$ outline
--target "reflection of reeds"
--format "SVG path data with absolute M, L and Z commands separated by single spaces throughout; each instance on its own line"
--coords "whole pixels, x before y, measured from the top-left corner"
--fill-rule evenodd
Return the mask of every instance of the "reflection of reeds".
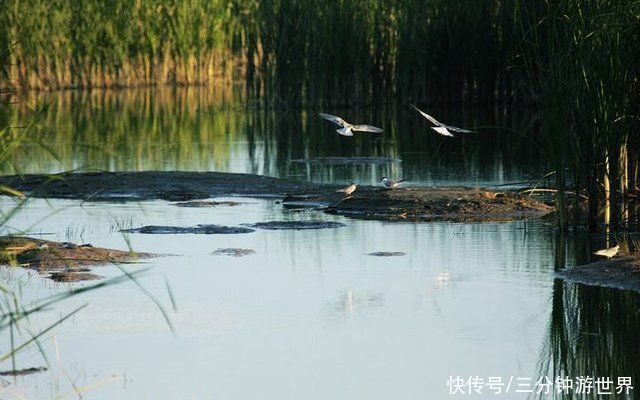
M 560 376 L 572 377 L 611 377 L 614 382 L 612 395 L 605 398 L 629 398 L 629 395 L 616 395 L 615 388 L 618 377 L 631 377 L 636 388 L 640 378 L 640 364 L 637 360 L 640 356 L 640 351 L 635 333 L 640 329 L 640 315 L 637 311 L 639 300 L 637 293 L 613 289 L 597 288 L 567 283 L 558 280 L 554 282 L 551 318 L 545 351 L 541 356 L 541 367 L 540 374 L 553 379 Z M 596 393 L 586 394 L 581 396 L 572 389 L 571 394 L 563 396 L 556 393 L 554 398 L 563 399 L 596 399 L 604 398 Z
M 31 135 L 47 145 L 59 158 L 53 163 L 42 147 L 29 143 L 29 152 L 16 154 L 9 165 L 5 166 L 5 172 L 12 172 L 11 165 L 18 164 L 22 166 L 21 172 L 47 172 L 85 168 L 112 170 L 163 170 L 167 166 L 184 169 L 196 164 L 202 169 L 224 168 L 230 155 L 229 143 L 232 135 L 239 130 L 237 113 L 227 109 L 218 111 L 217 106 L 224 103 L 225 96 L 219 96 L 207 89 L 196 88 L 180 90 L 160 90 L 150 89 L 120 92 L 110 91 L 76 92 L 64 92 L 46 99 L 49 109 Z M 20 106 L 13 111 L 15 119 L 19 121 L 31 118 L 31 113 Z
M 640 329 L 640 296 L 634 292 L 588 286 L 567 282 L 557 279 L 552 286 L 551 311 L 547 337 L 543 351 L 540 355 L 539 368 L 540 375 L 549 377 L 554 382 L 556 377 L 611 377 L 614 381 L 612 396 L 599 396 L 595 393 L 580 395 L 573 390 L 565 395 L 554 393 L 552 397 L 539 395 L 538 398 L 571 399 L 629 398 L 629 396 L 615 394 L 615 385 L 618 377 L 631 377 L 634 384 L 640 379 L 640 365 L 637 361 L 640 356 L 640 350 L 635 333 Z M 558 235 L 556 239 L 556 270 L 565 268 L 568 260 L 575 260 L 576 265 L 587 261 L 594 249 L 590 247 L 589 242 L 574 236 L 572 243 L 567 242 L 566 236 Z

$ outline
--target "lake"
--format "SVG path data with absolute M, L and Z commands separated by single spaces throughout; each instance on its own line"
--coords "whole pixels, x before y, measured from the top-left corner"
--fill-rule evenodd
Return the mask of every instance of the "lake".
M 421 223 L 354 220 L 313 211 L 296 212 L 268 199 L 234 198 L 240 205 L 185 209 L 164 201 L 120 203 L 33 199 L 10 220 L 6 229 L 27 232 L 42 238 L 167 255 L 130 265 L 97 267 L 94 272 L 107 278 L 142 270 L 138 283 L 127 281 L 80 295 L 30 319 L 28 326 L 36 332 L 77 307 L 88 305 L 41 340 L 50 368 L 48 372 L 7 380 L 7 398 L 77 398 L 80 391 L 84 399 L 193 398 L 248 399 L 417 399 L 459 397 L 482 398 L 576 398 L 571 395 L 535 393 L 540 377 L 572 376 L 612 377 L 630 376 L 635 384 L 640 376 L 638 339 L 640 295 L 629 292 L 585 287 L 553 280 L 554 269 L 589 262 L 593 250 L 606 244 L 602 238 L 582 235 L 566 238 L 557 237 L 550 218 L 504 223 Z M 150 89 L 92 93 L 66 92 L 39 96 L 38 104 L 48 104 L 48 112 L 37 125 L 37 139 L 47 146 L 29 145 L 16 155 L 3 173 L 59 172 L 69 170 L 188 170 L 251 173 L 318 182 L 373 185 L 383 176 L 406 179 L 411 186 L 455 185 L 514 188 L 539 180 L 548 170 L 537 142 L 523 135 L 536 127 L 537 118 L 533 110 L 431 110 L 442 122 L 477 129 L 480 133 L 453 139 L 437 136 L 411 108 L 324 110 L 354 122 L 382 126 L 386 133 L 342 137 L 314 111 L 269 111 L 240 106 L 211 91 Z M 267 231 L 233 235 L 162 235 L 122 234 L 119 229 L 148 225 L 189 226 L 204 223 L 233 225 L 276 220 L 338 221 L 347 225 L 338 229 Z M 90 283 L 56 284 L 34 272 L 5 267 L 0 273 L 25 303 Z M 45 365 L 41 352 L 34 345 L 16 358 L 18 369 Z M 221 248 L 253 249 L 256 253 L 239 258 L 211 254 Z M 491 378 L 505 383 L 499 395 L 486 385 Z M 326 157 L 377 157 L 366 163 Z M 369 252 L 404 252 L 404 256 L 376 257 Z M 3 210 L 16 204 L 11 199 L 1 198 Z M 170 323 L 165 320 L 154 299 L 166 309 Z M 599 398 L 595 391 L 583 398 Z M 12 368 L 6 360 L 1 369 Z

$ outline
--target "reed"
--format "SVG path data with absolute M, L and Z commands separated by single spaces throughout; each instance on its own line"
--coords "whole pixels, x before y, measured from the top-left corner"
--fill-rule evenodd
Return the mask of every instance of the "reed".
M 108 4 L 95 0 L 79 2 L 32 0 L 5 0 L 0 42 L 15 43 L 10 63 L 0 80 L 2 87 L 47 90 L 69 88 L 141 86 L 163 84 L 187 85 L 202 84 L 222 86 L 244 81 L 249 92 L 272 105 L 298 106 L 303 104 L 348 105 L 385 102 L 399 98 L 416 102 L 452 104 L 471 103 L 491 104 L 512 98 L 519 77 L 509 69 L 516 36 L 512 4 L 496 0 L 483 2 L 432 0 L 427 3 L 416 0 L 338 0 L 330 2 L 311 2 L 299 0 L 228 0 L 177 2 L 173 0 L 113 1 Z
M 622 200 L 634 186 L 629 184 L 630 154 L 637 154 L 638 106 L 640 52 L 634 44 L 640 39 L 640 27 L 638 20 L 640 5 L 637 1 L 596 0 L 592 1 L 565 0 L 543 4 L 533 1 L 519 1 L 521 28 L 523 35 L 523 57 L 532 83 L 539 96 L 537 106 L 541 115 L 541 130 L 546 146 L 547 156 L 555 170 L 559 228 L 564 231 L 568 228 L 570 218 L 576 226 L 580 219 L 575 214 L 581 208 L 576 195 L 570 216 L 566 192 L 567 186 L 587 197 L 587 222 L 591 230 L 597 230 L 603 223 L 617 230 L 621 220 Z M 605 212 L 604 222 L 598 214 L 603 208 Z

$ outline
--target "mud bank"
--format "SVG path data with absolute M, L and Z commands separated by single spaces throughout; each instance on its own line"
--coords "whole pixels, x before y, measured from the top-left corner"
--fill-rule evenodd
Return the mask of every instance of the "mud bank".
M 392 190 L 376 187 L 359 187 L 352 196 L 345 197 L 343 193 L 335 193 L 339 186 L 301 182 L 256 175 L 210 172 L 96 172 L 53 175 L 0 176 L 0 184 L 28 193 L 35 197 L 93 200 L 130 201 L 157 199 L 186 202 L 220 196 L 237 196 L 281 199 L 284 206 L 290 208 L 312 208 L 321 209 L 328 213 L 366 219 L 424 221 L 440 220 L 461 222 L 506 221 L 541 216 L 553 211 L 552 207 L 531 198 L 511 192 L 498 192 L 481 189 L 457 187 L 421 188 L 403 188 Z M 201 206 L 199 202 L 186 203 Z
M 625 256 L 601 261 L 560 271 L 555 274 L 556 278 L 591 286 L 609 287 L 624 290 L 631 290 L 640 292 L 640 257 L 636 256 Z
M 386 189 L 368 187 L 356 191 L 353 196 L 329 203 L 326 209 L 327 213 L 342 215 L 355 218 L 391 220 L 475 222 L 496 221 L 508 221 L 541 216 L 553 211 L 553 207 L 528 197 L 509 192 L 496 192 L 482 189 L 455 187 Z M 300 200 L 289 198 L 284 201 L 300 203 Z M 319 204 L 322 199 L 316 198 L 312 201 Z
M 282 197 L 292 193 L 303 194 L 301 193 L 321 194 L 327 190 L 327 186 L 281 179 L 258 175 L 212 172 L 151 171 L 147 172 L 96 172 L 47 175 L 37 174 L 0 176 L 0 185 L 5 185 L 17 190 L 30 193 L 32 197 L 47 198 L 60 198 L 90 200 L 109 200 L 134 201 L 159 199 L 163 200 L 183 202 L 220 196 L 266 197 Z
M 81 245 L 76 245 L 69 243 L 62 243 L 26 237 L 0 236 L 0 265 L 14 265 L 35 270 L 58 282 L 74 282 L 88 280 L 99 279 L 100 277 L 89 272 L 88 266 L 94 266 L 115 263 L 126 263 L 156 256 L 149 253 L 139 253 Z

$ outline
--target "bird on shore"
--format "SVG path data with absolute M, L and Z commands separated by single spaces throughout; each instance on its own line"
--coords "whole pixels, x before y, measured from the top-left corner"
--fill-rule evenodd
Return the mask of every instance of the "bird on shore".
M 384 176 L 380 179 L 379 183 L 380 182 L 387 188 L 393 189 L 397 187 L 405 181 L 404 179 L 394 180 L 395 179 L 390 179 L 385 176 Z
M 609 259 L 613 258 L 618 252 L 619 250 L 619 244 L 615 246 L 610 248 L 599 250 L 593 253 L 595 255 L 607 257 Z
M 444 124 L 440 122 L 428 114 L 417 108 L 415 105 L 411 104 L 411 106 L 425 118 L 436 126 L 429 127 L 441 135 L 449 137 L 456 137 L 452 132 L 461 133 L 474 133 L 474 131 L 469 130 L 462 128 L 457 127 Z
M 347 122 L 340 117 L 334 115 L 323 113 L 319 113 L 319 116 L 341 127 L 337 131 L 340 135 L 347 136 L 353 136 L 353 132 L 357 131 L 361 132 L 382 133 L 383 129 L 374 126 L 368 125 L 355 125 Z
M 339 192 L 346 193 L 344 194 L 348 197 L 352 195 L 355 191 L 357 188 L 357 184 L 353 183 L 348 186 L 342 189 L 337 190 L 336 192 Z

